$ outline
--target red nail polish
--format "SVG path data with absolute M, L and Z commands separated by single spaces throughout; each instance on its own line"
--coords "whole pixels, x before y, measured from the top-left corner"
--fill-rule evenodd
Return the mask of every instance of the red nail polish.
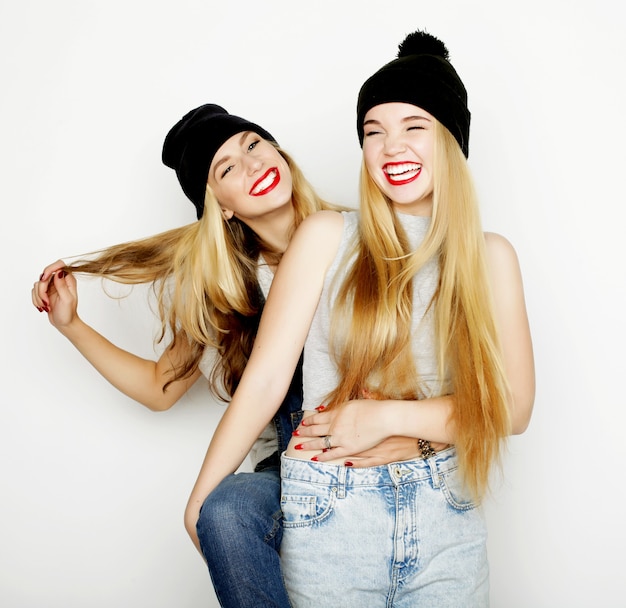
M 324 453 L 328 451 L 330 449 L 328 448 L 323 448 L 323 450 L 322 450 Z
M 315 456 L 310 459 L 313 461 L 318 462 L 318 458 L 319 457 Z
M 349 467 L 353 466 L 353 462 L 349 461 L 347 461 L 343 464 L 347 467 Z
M 325 406 L 323 405 L 319 405 L 319 406 L 315 408 L 318 412 L 322 412 L 321 411 L 325 410 Z
M 42 279 L 43 281 L 44 273 L 42 273 L 39 278 L 40 282 Z
M 62 279 L 63 278 L 66 276 L 66 273 L 62 270 L 58 272 L 58 278 Z
M 294 446 L 294 449 L 298 450 L 302 450 L 303 448 L 303 444 L 298 444 Z
M 304 419 L 301 421 L 301 425 L 303 426 L 307 426 L 306 421 Z
M 40 313 L 44 311 L 45 310 L 41 307 L 37 307 L 37 308 Z
M 292 432 L 292 436 L 298 436 L 300 435 L 298 430 L 297 429 Z

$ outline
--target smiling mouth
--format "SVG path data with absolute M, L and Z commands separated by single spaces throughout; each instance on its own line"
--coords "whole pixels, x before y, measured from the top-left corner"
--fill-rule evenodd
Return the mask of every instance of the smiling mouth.
M 383 166 L 383 172 L 389 183 L 395 185 L 402 185 L 410 182 L 416 179 L 420 174 L 422 169 L 422 165 L 414 162 L 407 162 L 403 163 L 399 163 L 387 164 Z
M 263 176 L 256 181 L 250 191 L 250 195 L 255 196 L 262 196 L 268 193 L 276 187 L 280 180 L 280 175 L 277 168 L 270 168 Z

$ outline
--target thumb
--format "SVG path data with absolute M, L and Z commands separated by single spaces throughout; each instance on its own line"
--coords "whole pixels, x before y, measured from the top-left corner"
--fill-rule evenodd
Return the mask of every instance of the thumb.
M 61 297 L 68 294 L 76 299 L 77 293 L 77 283 L 73 274 L 61 270 L 55 274 L 54 279 L 55 287 Z

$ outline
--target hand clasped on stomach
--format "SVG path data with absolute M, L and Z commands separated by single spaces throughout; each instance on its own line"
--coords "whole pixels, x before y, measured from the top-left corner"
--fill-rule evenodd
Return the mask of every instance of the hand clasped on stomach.
M 291 438 L 285 453 L 286 456 L 293 458 L 305 460 L 309 460 L 324 453 L 322 447 L 323 442 L 321 436 L 305 436 L 299 435 Z M 340 457 L 326 461 L 322 464 L 327 464 L 344 465 L 346 461 L 353 461 L 360 458 L 344 454 Z M 301 444 L 306 446 L 307 442 L 311 442 L 315 449 L 296 449 L 296 446 Z M 313 411 L 305 411 L 304 418 L 316 413 Z

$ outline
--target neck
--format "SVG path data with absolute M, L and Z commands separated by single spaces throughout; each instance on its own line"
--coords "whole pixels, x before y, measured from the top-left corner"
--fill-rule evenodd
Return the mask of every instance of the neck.
M 411 203 L 399 203 L 392 201 L 392 206 L 397 212 L 409 215 L 429 217 L 432 216 L 433 202 L 432 196 L 425 199 L 418 200 Z
M 244 222 L 270 247 L 281 253 L 286 250 L 291 236 L 295 215 L 291 200 L 289 204 L 257 218 L 239 218 Z

